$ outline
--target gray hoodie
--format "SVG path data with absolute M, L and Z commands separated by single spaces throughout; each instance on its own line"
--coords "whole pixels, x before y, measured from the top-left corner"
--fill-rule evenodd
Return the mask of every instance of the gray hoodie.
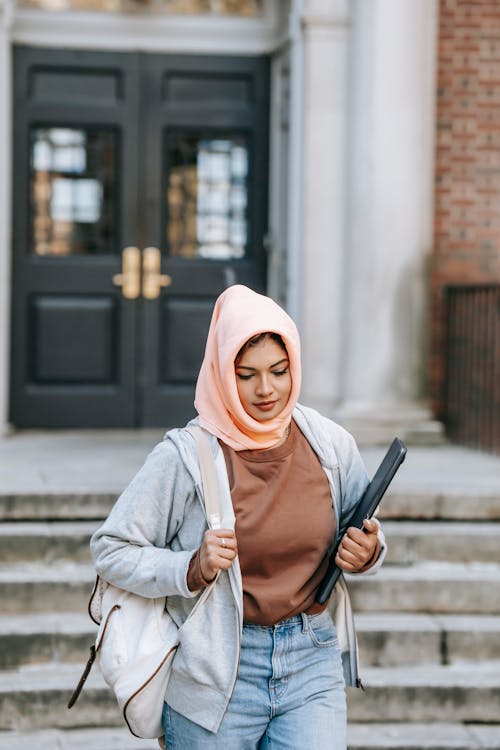
M 191 592 L 187 585 L 187 571 L 192 556 L 201 543 L 207 524 L 201 499 L 203 495 L 196 447 L 193 437 L 184 429 L 175 429 L 168 432 L 147 458 L 145 463 L 118 499 L 106 520 L 91 538 L 91 550 L 98 575 L 112 584 L 146 597 L 167 597 L 167 609 L 180 628 L 180 646 L 177 651 L 165 699 L 172 708 L 210 731 L 217 731 L 231 696 L 237 675 L 243 618 L 243 598 L 241 573 L 237 558 L 229 570 L 221 573 L 217 583 L 205 604 L 186 620 L 200 592 Z M 369 480 L 354 440 L 343 428 L 309 408 L 297 404 L 293 417 L 319 458 L 331 488 L 333 509 L 337 520 L 336 541 L 348 526 L 357 502 Z M 346 586 L 341 575 L 334 591 L 330 606 L 334 617 L 342 653 L 346 685 L 358 685 L 357 647 L 353 618 Z M 235 521 L 224 458 L 217 439 L 211 440 L 218 478 L 223 528 L 234 528 Z M 367 572 L 374 573 L 380 566 L 386 553 L 385 540 L 379 529 L 381 552 L 376 564 Z

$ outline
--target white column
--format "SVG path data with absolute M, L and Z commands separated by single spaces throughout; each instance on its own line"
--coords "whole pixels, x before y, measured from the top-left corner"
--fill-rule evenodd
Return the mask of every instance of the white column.
M 341 0 L 308 0 L 303 7 L 303 180 L 302 291 L 300 323 L 303 347 L 304 379 L 302 400 L 331 416 L 340 395 L 340 365 L 342 356 L 343 284 L 345 244 L 345 166 L 347 110 L 346 106 L 349 27 L 349 3 Z
M 427 263 L 433 240 L 433 165 L 437 15 L 437 0 L 354 0 L 351 77 L 348 239 L 345 272 L 346 283 L 341 402 L 336 415 L 349 426 L 349 419 L 414 422 L 428 418 L 426 403 L 427 331 Z
M 289 91 L 290 77 L 290 53 L 287 45 L 273 56 L 271 70 L 270 152 L 269 207 L 268 254 L 268 278 L 267 293 L 282 305 L 287 306 L 287 252 L 289 247 L 287 202 L 289 181 L 290 101 Z
M 10 304 L 11 272 L 10 268 L 11 250 L 11 121 L 12 116 L 11 99 L 11 51 L 10 44 L 11 6 L 8 0 L 0 0 L 0 435 L 6 433 L 8 429 L 9 358 Z
M 284 305 L 299 327 L 301 323 L 303 196 L 303 131 L 304 121 L 303 60 L 303 30 L 302 26 L 303 0 L 288 0 L 281 19 L 282 41 L 272 57 L 271 82 L 270 179 L 270 198 L 269 217 L 270 251 L 268 269 L 268 293 Z

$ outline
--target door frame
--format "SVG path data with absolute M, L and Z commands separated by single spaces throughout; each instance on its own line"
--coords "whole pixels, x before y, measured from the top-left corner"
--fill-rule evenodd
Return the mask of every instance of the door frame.
M 12 210 L 12 130 L 13 126 L 12 85 L 12 46 L 11 31 L 12 19 L 8 1 L 4 1 L 4 5 L 0 4 L 0 163 L 6 167 L 0 171 L 0 436 L 8 434 L 11 428 L 8 422 L 10 394 L 10 348 L 11 308 Z
M 16 426 L 46 428 L 124 428 L 182 424 L 192 415 L 195 382 L 214 301 L 228 284 L 227 274 L 260 292 L 267 290 L 267 259 L 264 240 L 267 230 L 269 56 L 187 56 L 129 52 L 50 50 L 21 46 L 15 48 L 14 230 L 13 263 L 11 413 Z M 109 245 L 64 252 L 65 257 L 41 256 L 34 249 L 29 151 L 27 147 L 33 128 L 88 128 L 113 133 L 116 155 L 111 180 L 116 197 Z M 249 159 L 248 174 L 245 178 L 248 205 L 245 210 L 246 235 L 244 258 L 180 257 L 169 248 L 165 223 L 168 219 L 169 139 L 178 135 L 206 139 L 244 136 Z M 112 283 L 121 266 L 123 246 L 158 248 L 173 288 L 151 299 L 145 293 L 130 301 Z M 102 84 L 93 84 L 90 92 L 91 77 L 98 77 Z M 66 72 L 74 75 L 69 84 Z
M 13 117 L 12 86 L 13 67 L 12 62 L 13 49 L 16 44 L 67 49 L 94 49 L 171 53 L 206 54 L 271 55 L 271 78 L 276 61 L 283 50 L 290 49 L 293 59 L 290 84 L 295 115 L 301 113 L 303 97 L 301 82 L 303 36 L 300 27 L 302 0 L 263 0 L 264 12 L 260 19 L 231 18 L 183 17 L 168 15 L 161 18 L 144 14 L 135 14 L 130 18 L 99 13 L 51 12 L 18 8 L 15 0 L 0 0 L 0 161 L 6 168 L 0 171 L 0 436 L 9 434 L 13 429 L 9 422 L 10 374 L 12 193 L 12 121 Z M 278 224 L 285 220 L 289 225 L 290 246 L 287 260 L 289 277 L 287 303 L 288 309 L 297 319 L 299 312 L 299 287 L 295 276 L 300 275 L 299 259 L 301 238 L 299 233 L 301 189 L 291 184 L 289 210 L 287 217 L 278 216 L 270 194 L 269 221 Z M 291 148 L 287 155 L 293 175 L 300 174 L 301 148 L 302 116 L 291 120 Z M 269 185 L 275 184 L 274 171 L 281 169 L 279 159 L 273 157 L 273 132 L 279 129 L 277 87 L 271 86 L 271 144 Z M 269 257 L 272 264 L 274 231 L 270 225 Z M 78 34 L 75 33 L 75 21 L 78 17 Z M 271 284 L 270 294 L 275 294 Z
M 263 0 L 263 14 L 259 17 L 244 17 L 210 14 L 198 15 L 135 13 L 128 14 L 81 11 L 47 11 L 17 7 L 14 11 L 13 43 L 28 46 L 41 46 L 53 48 L 117 51 L 134 51 L 150 53 L 199 55 L 204 54 L 244 56 L 264 55 L 274 52 L 283 41 L 283 32 L 286 28 L 286 17 L 293 0 Z M 8 3 L 15 5 L 15 0 L 3 0 Z

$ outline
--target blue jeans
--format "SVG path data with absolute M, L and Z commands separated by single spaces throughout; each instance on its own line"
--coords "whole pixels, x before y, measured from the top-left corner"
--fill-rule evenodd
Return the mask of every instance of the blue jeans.
M 214 734 L 185 718 L 165 704 L 163 716 L 167 750 L 303 750 L 346 750 L 346 706 L 344 678 L 334 624 L 329 613 L 325 611 L 317 615 L 297 615 L 272 627 L 244 625 L 238 675 L 232 696 L 218 732 Z

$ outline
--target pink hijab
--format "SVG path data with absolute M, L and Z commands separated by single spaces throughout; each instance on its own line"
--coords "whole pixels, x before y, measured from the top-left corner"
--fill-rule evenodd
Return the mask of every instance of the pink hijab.
M 235 285 L 225 290 L 218 298 L 214 308 L 206 345 L 205 354 L 197 381 L 195 403 L 202 426 L 235 450 L 262 449 L 270 447 L 282 438 L 291 420 L 291 414 L 297 401 L 301 385 L 300 340 L 295 324 L 285 311 L 270 298 L 259 294 L 242 285 Z M 238 395 L 234 365 L 235 358 L 241 348 L 250 338 L 264 332 L 273 332 L 282 336 L 289 357 L 292 386 L 288 403 L 281 413 L 272 420 L 259 423 L 244 410 Z

